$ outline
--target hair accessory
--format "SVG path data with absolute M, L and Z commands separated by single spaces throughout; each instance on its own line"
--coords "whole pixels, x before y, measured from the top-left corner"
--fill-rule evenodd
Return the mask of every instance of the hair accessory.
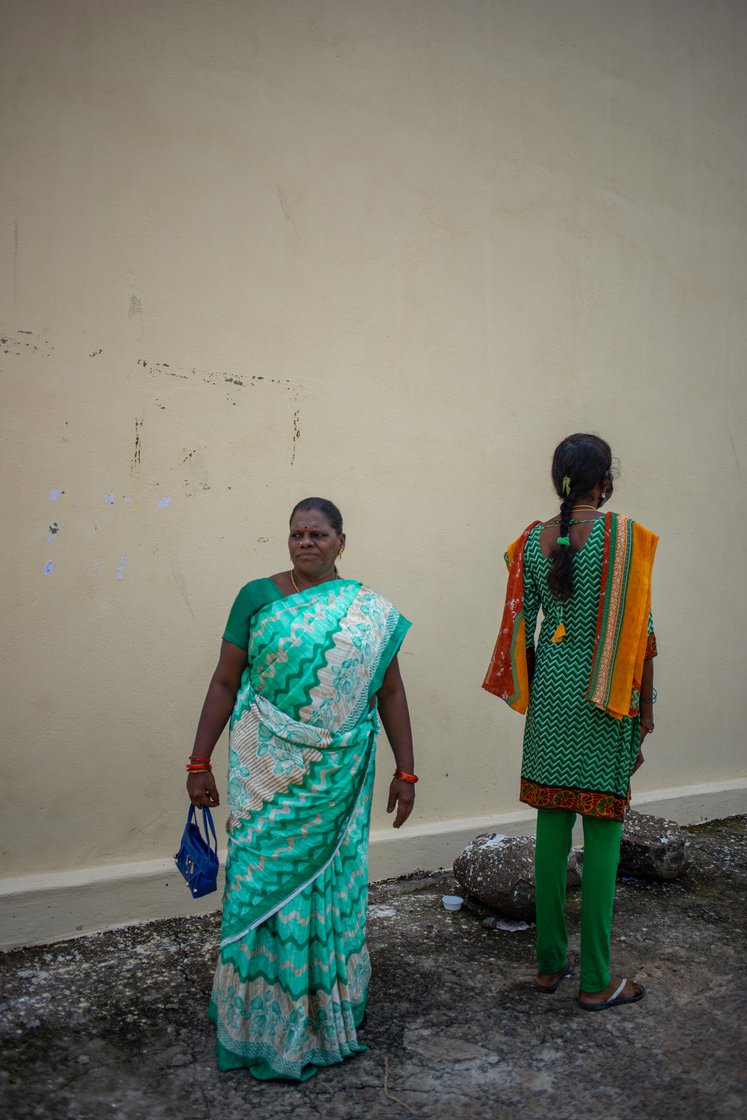
M 561 536 L 557 538 L 557 544 L 563 547 L 570 548 L 571 544 L 569 536 Z
M 561 487 L 563 495 L 569 496 L 571 491 L 571 480 L 569 476 L 564 476 L 562 480 L 562 487 Z
M 202 808 L 204 836 L 197 822 L 195 805 L 191 805 L 182 837 L 179 851 L 175 855 L 176 867 L 185 880 L 194 899 L 213 892 L 217 889 L 217 877 L 219 864 L 217 852 L 217 836 L 210 811 L 207 807 Z
M 417 775 L 411 774 L 398 769 L 393 772 L 395 778 L 413 784 L 417 783 L 419 779 Z

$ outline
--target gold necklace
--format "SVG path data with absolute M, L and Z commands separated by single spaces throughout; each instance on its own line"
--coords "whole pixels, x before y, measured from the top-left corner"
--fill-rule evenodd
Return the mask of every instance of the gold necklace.
M 292 584 L 294 588 L 297 593 L 301 593 L 301 590 L 298 585 L 294 577 L 293 570 L 292 568 L 289 573 Z M 320 582 L 327 582 L 331 579 L 339 578 L 335 567 L 333 576 Z
M 579 510 L 587 510 L 597 512 L 599 512 L 599 508 L 588 505 L 577 505 L 571 510 L 571 514 Z

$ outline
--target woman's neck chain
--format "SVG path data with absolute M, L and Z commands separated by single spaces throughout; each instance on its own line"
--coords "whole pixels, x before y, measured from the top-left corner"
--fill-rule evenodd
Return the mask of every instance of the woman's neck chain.
M 294 577 L 294 570 L 290 569 L 290 578 L 296 593 L 301 593 L 301 590 Z M 336 568 L 335 568 L 332 575 L 323 580 L 319 581 L 320 584 L 335 579 L 339 578 Z M 314 584 L 309 584 L 310 587 L 317 586 Z

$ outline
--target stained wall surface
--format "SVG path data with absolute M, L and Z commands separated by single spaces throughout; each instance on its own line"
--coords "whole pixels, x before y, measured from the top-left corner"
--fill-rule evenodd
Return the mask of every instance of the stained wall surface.
M 563 0 L 129 0 L 3 0 L 0 273 L 3 481 L 3 888 L 38 930 L 49 932 L 53 899 L 71 883 L 130 884 L 150 876 L 162 883 L 185 810 L 182 770 L 231 600 L 243 582 L 285 567 L 287 513 L 300 496 L 322 493 L 342 506 L 349 538 L 343 569 L 388 595 L 414 623 L 401 658 L 417 734 L 418 814 L 395 841 L 383 810 L 391 758 L 380 744 L 372 858 L 379 873 L 439 864 L 482 822 L 531 827 L 516 800 L 522 721 L 480 688 L 501 612 L 504 546 L 532 519 L 555 511 L 548 464 L 557 439 L 580 428 L 605 434 L 621 462 L 613 505 L 661 533 L 656 575 L 658 726 L 635 786 L 641 802 L 715 815 L 747 806 L 744 679 L 746 398 L 746 7 L 738 0 Z M 104 925 L 81 904 L 70 929 Z M 152 906 L 172 913 L 178 883 Z

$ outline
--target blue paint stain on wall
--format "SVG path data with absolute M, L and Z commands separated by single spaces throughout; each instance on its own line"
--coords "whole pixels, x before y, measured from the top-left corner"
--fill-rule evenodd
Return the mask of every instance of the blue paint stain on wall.
M 112 493 L 107 493 L 104 500 L 108 503 L 107 504 L 113 505 L 115 501 L 115 495 Z
M 124 570 L 126 565 L 127 559 L 126 557 L 120 557 L 120 563 L 117 568 L 117 580 L 123 580 L 124 576 Z
M 50 501 L 53 503 L 57 502 L 62 493 L 59 489 L 53 488 L 50 492 Z
M 54 571 L 54 561 L 50 561 L 45 564 L 44 569 L 44 575 L 46 576 L 50 574 Z
M 164 497 L 158 501 L 158 507 L 162 509 L 168 508 L 171 502 L 170 497 Z

